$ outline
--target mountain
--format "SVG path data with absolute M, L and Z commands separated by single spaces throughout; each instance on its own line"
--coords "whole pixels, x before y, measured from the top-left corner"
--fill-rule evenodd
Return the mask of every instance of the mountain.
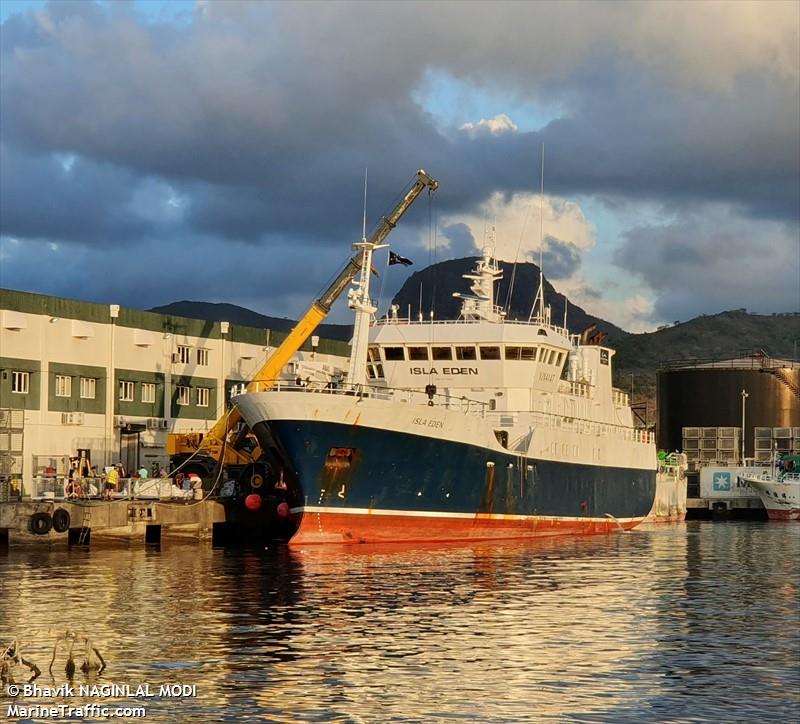
M 148 311 L 164 314 L 171 314 L 196 319 L 215 321 L 227 321 L 233 324 L 237 324 L 259 328 L 267 328 L 279 331 L 289 331 L 295 326 L 296 321 L 285 318 L 277 318 L 261 314 L 240 306 L 224 303 L 214 303 L 183 300 L 152 308 Z M 352 325 L 322 324 L 317 329 L 318 335 L 323 338 L 341 340 L 349 342 L 352 336 Z
M 468 257 L 436 263 L 411 275 L 394 297 L 393 304 L 398 304 L 400 316 L 406 316 L 410 307 L 412 317 L 416 317 L 420 311 L 420 294 L 421 292 L 423 317 L 427 319 L 432 308 L 436 319 L 456 319 L 460 313 L 461 301 L 451 296 L 453 291 L 468 292 L 470 283 L 461 276 L 474 270 L 477 257 Z M 515 272 L 513 264 L 500 261 L 499 265 L 504 275 L 496 287 L 498 291 L 495 303 L 505 307 L 512 274 L 514 278 L 514 288 L 507 315 L 508 320 L 528 320 L 539 285 L 539 267 L 532 263 L 517 263 Z M 567 313 L 567 326 L 573 334 L 581 333 L 594 323 L 598 330 L 607 333 L 609 343 L 625 338 L 630 335 L 612 323 L 589 314 L 580 307 L 569 302 Z M 545 277 L 545 304 L 550 305 L 552 312 L 551 320 L 555 324 L 563 324 L 565 299 Z

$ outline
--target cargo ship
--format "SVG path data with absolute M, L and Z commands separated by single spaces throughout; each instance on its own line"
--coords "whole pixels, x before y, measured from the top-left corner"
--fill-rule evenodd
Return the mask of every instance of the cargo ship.
M 369 294 L 372 253 L 383 246 L 365 240 L 355 245 L 361 255 L 359 275 L 347 297 L 356 317 L 347 377 L 321 384 L 267 380 L 261 392 L 257 380 L 233 401 L 278 471 L 297 530 L 290 544 L 483 540 L 525 538 L 567 534 L 601 534 L 631 529 L 647 517 L 654 505 L 658 467 L 653 434 L 635 427 L 627 393 L 612 387 L 613 350 L 586 335 L 571 335 L 566 324 L 555 324 L 545 303 L 542 276 L 530 320 L 510 321 L 495 303 L 495 286 L 502 275 L 489 247 L 483 251 L 472 273 L 464 275 L 471 291 L 452 293 L 462 301 L 459 318 L 447 321 L 402 318 L 396 306 L 379 320 Z

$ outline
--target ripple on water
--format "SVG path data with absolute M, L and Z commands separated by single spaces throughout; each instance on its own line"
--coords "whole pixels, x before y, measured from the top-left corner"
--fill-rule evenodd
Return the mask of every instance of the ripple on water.
M 790 719 L 798 713 L 800 630 L 798 591 L 800 587 L 800 525 L 749 523 L 691 523 L 643 527 L 629 534 L 517 544 L 355 548 L 248 551 L 181 545 L 162 549 L 101 549 L 52 552 L 12 550 L 0 557 L 0 633 L 3 639 L 22 638 L 29 658 L 49 664 L 53 631 L 69 625 L 87 631 L 110 664 L 100 680 L 111 683 L 196 683 L 199 696 L 179 702 L 156 698 L 147 701 L 149 721 L 205 721 L 265 719 L 276 721 L 344 721 L 473 719 L 483 721 L 542 720 L 607 721 L 670 719 L 686 721 Z M 63 680 L 63 663 L 56 665 L 56 684 Z

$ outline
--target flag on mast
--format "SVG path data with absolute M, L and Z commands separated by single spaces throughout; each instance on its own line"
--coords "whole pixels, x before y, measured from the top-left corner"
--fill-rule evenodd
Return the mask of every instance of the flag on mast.
M 389 255 L 388 265 L 401 264 L 405 266 L 409 266 L 413 264 L 411 260 L 400 255 L 390 250 Z

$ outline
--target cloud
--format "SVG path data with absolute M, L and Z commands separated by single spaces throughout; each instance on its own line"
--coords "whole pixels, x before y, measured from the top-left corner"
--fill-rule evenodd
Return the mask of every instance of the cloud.
M 651 317 L 653 321 L 685 320 L 701 314 L 745 307 L 751 312 L 800 311 L 800 227 L 797 223 L 769 222 L 742 217 L 728 206 L 704 205 L 675 222 L 637 227 L 626 232 L 624 244 L 615 253 L 616 264 L 645 281 L 654 291 L 655 298 Z
M 577 203 L 552 196 L 527 193 L 514 194 L 509 196 L 494 192 L 484 203 L 479 205 L 477 214 L 462 214 L 445 217 L 447 223 L 454 224 L 456 218 L 461 219 L 460 225 L 466 227 L 474 240 L 481 240 L 478 248 L 488 245 L 493 248 L 497 257 L 506 261 L 538 261 L 541 233 L 544 233 L 544 250 L 559 273 L 563 272 L 568 257 L 574 265 L 579 263 L 579 253 L 594 246 L 596 230 L 586 218 Z M 552 276 L 548 266 L 548 275 Z
M 479 252 L 475 239 L 469 227 L 463 223 L 452 223 L 442 227 L 441 232 L 448 242 L 448 255 L 453 258 L 472 256 Z
M 645 203 L 659 206 L 680 225 L 687 224 L 698 203 L 725 206 L 761 240 L 772 238 L 774 225 L 798 222 L 800 135 L 798 20 L 795 3 L 513 3 L 482 5 L 383 3 L 199 3 L 192 17 L 178 23 L 142 21 L 126 3 L 59 2 L 8 19 L 0 29 L 0 94 L 3 98 L 0 233 L 21 240 L 15 268 L 40 271 L 20 276 L 31 289 L 43 289 L 40 278 L 60 278 L 61 259 L 29 241 L 44 240 L 79 255 L 102 246 L 114 262 L 156 250 L 165 269 L 176 265 L 189 250 L 227 261 L 216 271 L 231 274 L 224 284 L 196 269 L 213 293 L 240 294 L 241 275 L 227 257 L 234 253 L 239 265 L 291 266 L 290 257 L 321 260 L 314 274 L 300 272 L 291 293 L 277 284 L 258 285 L 260 304 L 284 305 L 286 292 L 309 299 L 360 231 L 364 167 L 370 167 L 369 219 L 376 220 L 417 168 L 424 167 L 441 181 L 435 208 L 451 252 L 485 242 L 484 228 L 497 217 L 497 248 L 502 259 L 537 259 L 539 242 L 538 194 L 541 145 L 546 146 L 544 234 L 562 241 L 549 264 L 572 263 L 597 243 L 598 231 L 573 198 L 604 199 L 608 209 Z M 452 81 L 474 99 L 474 115 L 442 121 L 419 93 L 432 73 Z M 429 220 L 419 201 L 391 239 L 421 238 Z M 137 289 L 138 271 L 121 263 L 116 288 Z M 661 301 L 687 293 L 678 278 L 657 292 Z M 525 124 L 508 109 L 522 106 L 548 121 Z M 725 261 L 705 255 L 704 262 L 722 270 Z M 530 26 L 547 29 L 530 42 Z M 681 242 L 675 233 L 663 245 Z
M 497 135 L 518 130 L 517 126 L 508 115 L 500 113 L 489 119 L 482 119 L 476 123 L 468 122 L 461 126 L 459 130 L 470 132 L 472 136 L 482 132 L 487 132 L 493 135 Z
M 581 265 L 580 249 L 570 241 L 563 241 L 549 234 L 544 240 L 542 259 L 546 276 L 552 280 L 564 279 L 573 275 Z

